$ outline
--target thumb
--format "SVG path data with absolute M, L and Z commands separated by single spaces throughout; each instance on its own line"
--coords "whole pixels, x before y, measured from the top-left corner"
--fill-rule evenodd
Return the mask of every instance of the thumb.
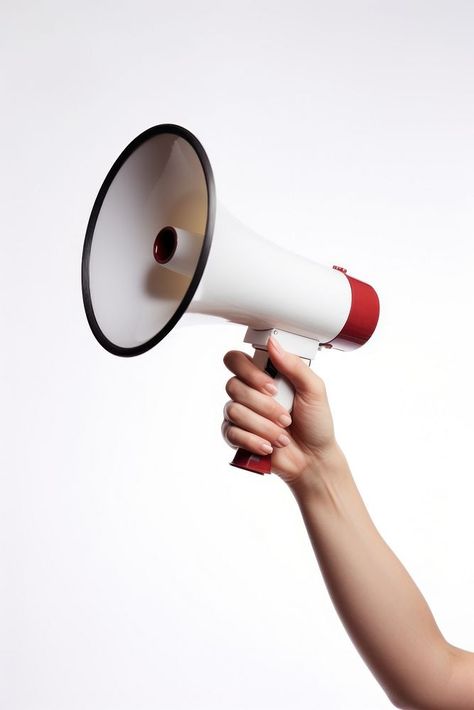
M 320 397 L 324 394 L 325 390 L 323 380 L 315 374 L 299 356 L 290 353 L 286 351 L 273 335 L 269 339 L 267 345 L 269 357 L 277 370 L 288 379 L 295 389 L 300 394 L 307 394 Z

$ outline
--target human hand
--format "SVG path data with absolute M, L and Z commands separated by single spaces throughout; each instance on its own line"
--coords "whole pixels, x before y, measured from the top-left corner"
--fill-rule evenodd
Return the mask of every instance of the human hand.
M 272 337 L 268 344 L 268 354 L 276 369 L 290 381 L 296 391 L 291 418 L 286 410 L 271 395 L 276 393 L 271 377 L 259 369 L 245 353 L 231 350 L 224 357 L 225 366 L 235 375 L 227 382 L 226 390 L 231 399 L 225 406 L 222 432 L 225 439 L 231 446 L 240 447 L 259 455 L 272 453 L 272 470 L 277 474 L 292 488 L 310 485 L 315 482 L 319 465 L 333 456 L 338 449 L 335 438 L 332 418 L 323 381 L 297 356 L 284 351 L 280 344 Z

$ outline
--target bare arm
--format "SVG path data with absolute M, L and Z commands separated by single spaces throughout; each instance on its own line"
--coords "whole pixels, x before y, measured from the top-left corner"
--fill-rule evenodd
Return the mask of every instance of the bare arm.
M 321 570 L 333 602 L 346 629 L 360 653 L 394 704 L 399 707 L 448 710 L 474 709 L 474 655 L 455 648 L 445 641 L 423 596 L 403 566 L 377 531 L 360 496 L 342 452 L 336 449 L 325 462 L 318 465 L 318 485 L 313 492 L 295 493 Z
M 244 354 L 232 352 L 225 357 L 226 365 L 237 375 L 227 385 L 232 400 L 226 407 L 225 437 L 233 445 L 243 446 L 258 453 L 262 443 L 273 445 L 273 468 L 289 485 L 298 503 L 320 568 L 335 607 L 353 643 L 395 706 L 415 710 L 474 710 L 474 655 L 450 645 L 443 637 L 423 596 L 401 563 L 381 537 L 374 525 L 354 482 L 346 460 L 335 439 L 323 382 L 296 357 L 276 350 L 271 343 L 271 358 L 277 368 L 291 380 L 296 389 L 292 423 L 287 429 L 277 421 L 283 410 L 265 391 L 264 386 L 269 380 Z M 277 443 L 282 433 L 288 436 L 289 444 Z

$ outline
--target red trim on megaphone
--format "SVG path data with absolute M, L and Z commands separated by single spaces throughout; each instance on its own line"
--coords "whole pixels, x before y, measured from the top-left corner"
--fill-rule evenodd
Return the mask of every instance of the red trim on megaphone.
M 345 324 L 340 332 L 334 339 L 330 341 L 331 345 L 342 350 L 352 350 L 361 346 L 366 343 L 373 333 L 377 325 L 380 309 L 379 300 L 376 292 L 372 286 L 352 277 L 345 273 L 351 287 L 352 297 L 350 312 Z
M 230 465 L 249 471 L 260 474 L 271 474 L 271 454 L 267 455 L 258 455 L 241 448 L 239 448 L 236 453 Z

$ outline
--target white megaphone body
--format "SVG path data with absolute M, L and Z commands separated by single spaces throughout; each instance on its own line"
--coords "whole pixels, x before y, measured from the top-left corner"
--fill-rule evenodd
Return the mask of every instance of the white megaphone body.
M 207 155 L 196 137 L 184 128 L 168 123 L 148 129 L 133 140 L 112 166 L 97 196 L 87 227 L 82 260 L 82 290 L 87 319 L 97 340 L 111 353 L 123 356 L 133 356 L 147 351 L 165 337 L 185 313 L 212 316 L 248 326 L 245 341 L 255 346 L 255 363 L 274 377 L 278 390 L 277 399 L 290 410 L 293 402 L 293 390 L 287 381 L 277 373 L 268 358 L 266 347 L 269 336 L 275 333 L 285 349 L 297 354 L 309 364 L 321 346 L 347 350 L 358 348 L 370 338 L 378 321 L 380 303 L 372 286 L 351 277 L 340 267 L 325 267 L 280 247 L 252 232 L 216 203 L 213 174 Z M 258 456 L 239 449 L 232 464 L 261 473 L 270 473 L 272 456 Z

